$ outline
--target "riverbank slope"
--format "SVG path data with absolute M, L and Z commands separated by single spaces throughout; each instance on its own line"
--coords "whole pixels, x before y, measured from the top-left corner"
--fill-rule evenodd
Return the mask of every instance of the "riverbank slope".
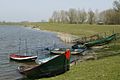
M 55 77 L 49 78 L 44 78 L 39 80 L 116 80 L 120 79 L 120 68 L 119 70 L 120 65 L 117 63 L 120 63 L 120 56 L 118 53 L 117 55 L 113 55 L 110 57 L 108 57 L 108 56 L 98 60 L 90 61 L 78 62 L 77 65 L 73 65 L 71 68 L 71 70 L 64 74 Z M 74 35 L 81 36 L 88 36 L 96 34 L 105 35 L 109 35 L 115 33 L 119 33 L 120 31 L 120 25 L 96 25 L 80 24 L 61 24 L 39 23 L 35 23 L 31 25 L 34 25 L 34 27 L 39 28 L 42 30 L 47 30 L 51 31 L 62 32 Z M 120 46 L 118 45 L 111 45 L 113 46 L 109 48 L 108 51 L 114 51 L 114 50 L 116 51 L 120 49 Z M 99 54 L 103 56 L 107 54 L 107 52 L 103 50 L 104 51 L 100 51 L 104 54 Z M 120 40 L 116 41 L 114 41 L 116 42 L 111 44 L 119 44 L 120 42 Z
M 116 56 L 109 57 L 102 59 L 96 60 L 84 62 L 77 63 L 77 64 L 71 67 L 70 71 L 69 71 L 65 73 L 55 77 L 48 78 L 38 79 L 41 80 L 119 80 L 120 78 L 120 68 L 119 70 L 120 64 L 119 65 L 120 61 L 120 55 L 118 55 Z
M 109 34 L 113 33 L 113 31 L 116 32 L 120 32 L 120 25 L 100 25 L 92 24 L 94 25 L 84 24 L 64 24 L 50 23 L 34 23 L 30 24 L 37 28 L 40 28 L 42 30 L 46 30 L 60 32 L 69 33 L 69 34 L 81 36 L 84 35 L 88 36 L 96 34 L 106 34 L 104 33 Z
M 63 74 L 53 77 L 49 78 L 43 78 L 38 80 L 119 80 L 120 78 L 120 52 L 116 55 L 117 54 L 110 56 L 108 56 L 109 52 L 107 51 L 112 51 L 116 52 L 116 51 L 120 50 L 120 46 L 118 45 L 120 42 L 120 40 L 116 41 L 114 42 L 116 43 L 111 43 L 116 45 L 114 46 L 115 45 L 111 46 L 106 52 L 106 48 L 105 50 L 101 50 L 100 52 L 100 56 L 103 56 L 102 58 L 97 60 L 93 60 L 80 62 L 77 62 L 77 64 L 72 66 L 70 70 L 70 71 L 67 72 Z M 113 33 L 114 32 L 118 33 L 119 31 L 120 33 L 120 25 L 93 25 L 83 24 L 85 25 L 81 24 L 58 24 L 42 23 L 31 23 L 28 25 L 27 23 L 27 26 L 34 26 L 36 28 L 40 28 L 42 30 L 46 30 L 60 32 L 66 33 L 79 36 L 83 36 L 81 35 L 87 36 L 92 35 L 98 33 L 101 35 L 106 35 L 104 34 L 108 35 Z M 108 57 L 104 57 L 105 54 Z

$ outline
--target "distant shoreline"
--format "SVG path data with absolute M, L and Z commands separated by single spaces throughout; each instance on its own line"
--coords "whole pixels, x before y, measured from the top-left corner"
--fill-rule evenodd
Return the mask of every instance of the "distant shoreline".
M 59 39 L 66 43 L 72 43 L 73 40 L 78 38 L 78 36 L 73 35 L 66 33 L 53 31 L 47 30 L 41 30 L 43 31 L 52 32 L 56 34 L 58 38 L 61 38 Z M 42 29 L 38 28 L 31 27 L 32 29 L 36 30 L 40 30 Z

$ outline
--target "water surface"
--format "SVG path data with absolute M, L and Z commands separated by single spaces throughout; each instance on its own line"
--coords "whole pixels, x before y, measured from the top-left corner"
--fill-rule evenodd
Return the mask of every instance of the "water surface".
M 67 47 L 67 45 L 60 41 L 60 40 L 56 35 L 55 33 L 44 31 L 35 30 L 30 28 L 28 28 L 21 26 L 8 26 L 8 25 L 6 26 L 0 25 L 0 80 L 15 80 L 20 78 L 23 76 L 17 71 L 17 67 L 21 65 L 31 64 L 33 63 L 20 63 L 12 61 L 9 60 L 9 54 L 19 52 L 20 54 L 24 54 L 26 52 L 26 48 L 27 50 L 27 54 L 31 54 L 36 55 L 36 50 L 40 50 L 45 47 L 49 47 L 53 46 L 54 42 L 57 46 L 58 47 Z M 38 53 L 38 54 L 40 58 L 42 58 L 46 56 L 46 54 L 41 52 Z M 27 47 L 26 46 L 27 44 Z

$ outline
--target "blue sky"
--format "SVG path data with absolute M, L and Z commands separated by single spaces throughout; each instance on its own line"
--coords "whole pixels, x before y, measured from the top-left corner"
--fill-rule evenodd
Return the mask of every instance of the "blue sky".
M 82 9 L 84 8 L 85 10 L 89 10 L 91 8 L 93 10 L 99 9 L 97 10 L 101 11 L 107 9 L 112 8 L 113 4 L 113 1 L 115 0 L 0 0 L 0 21 L 37 21 L 46 20 L 51 16 L 53 11 L 58 10 L 68 10 L 70 8 Z

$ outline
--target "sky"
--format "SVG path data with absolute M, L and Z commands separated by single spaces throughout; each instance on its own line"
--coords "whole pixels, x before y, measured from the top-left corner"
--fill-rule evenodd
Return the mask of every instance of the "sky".
M 52 15 L 53 11 L 58 10 L 56 11 L 61 10 L 69 10 L 71 8 L 79 9 L 83 9 L 83 7 L 86 11 L 90 9 L 94 10 L 99 9 L 97 10 L 102 11 L 113 7 L 113 1 L 116 1 L 114 0 L 0 0 L 0 21 L 8 21 L 12 22 L 27 21 L 31 21 L 38 22 L 42 20 L 46 20 L 47 21 L 50 17 Z

